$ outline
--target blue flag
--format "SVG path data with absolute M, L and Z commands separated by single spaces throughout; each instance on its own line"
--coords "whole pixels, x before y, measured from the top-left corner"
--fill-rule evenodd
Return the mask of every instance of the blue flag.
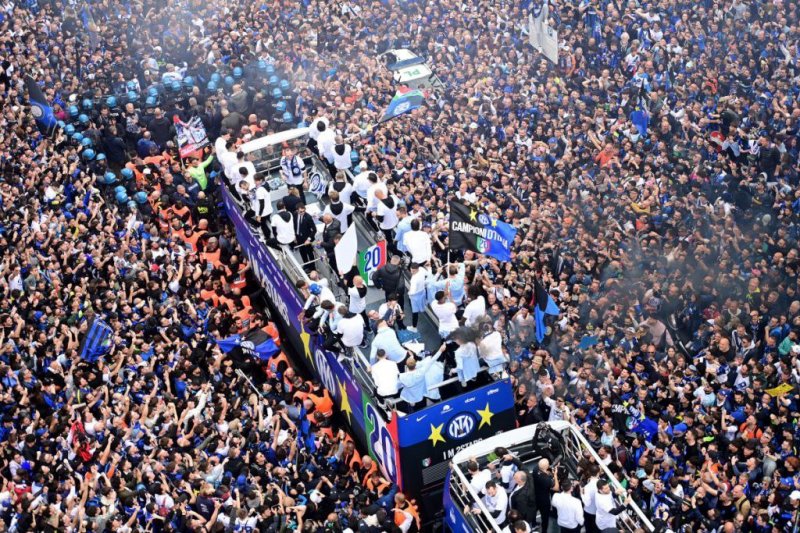
M 86 336 L 83 341 L 80 348 L 80 358 L 90 363 L 95 363 L 101 356 L 107 354 L 111 347 L 111 338 L 113 334 L 113 329 L 102 320 L 95 317 L 90 324 Z
M 544 339 L 546 335 L 545 315 L 551 315 L 556 316 L 561 312 L 553 299 L 538 279 L 534 280 L 534 305 L 535 333 L 537 342 L 541 343 Z
M 271 336 L 262 329 L 254 329 L 243 335 L 233 335 L 224 339 L 217 339 L 216 342 L 223 352 L 228 353 L 236 351 L 241 351 L 241 355 L 248 357 L 255 357 L 263 361 L 265 361 L 280 351 Z
M 83 27 L 89 39 L 89 43 L 92 49 L 98 48 L 100 42 L 99 36 L 97 32 L 98 28 L 94 21 L 89 5 L 85 1 L 80 9 L 79 16 Z
M 395 95 L 383 115 L 378 122 L 382 123 L 403 114 L 418 108 L 425 102 L 425 94 L 420 90 L 407 90 L 399 90 Z
M 649 116 L 646 111 L 641 109 L 637 109 L 630 114 L 630 119 L 633 124 L 637 129 L 640 136 L 645 137 L 647 134 L 649 122 Z
M 511 257 L 511 249 L 516 235 L 517 229 L 506 223 L 491 217 L 484 213 L 478 212 L 476 208 L 454 201 L 450 201 L 449 229 L 448 240 L 450 249 L 457 250 L 471 250 L 504 261 L 509 261 Z
M 56 130 L 57 124 L 57 119 L 54 114 L 52 108 L 47 101 L 41 89 L 30 75 L 25 75 L 25 83 L 28 93 L 28 97 L 31 107 L 31 112 L 40 131 L 46 136 L 52 136 Z

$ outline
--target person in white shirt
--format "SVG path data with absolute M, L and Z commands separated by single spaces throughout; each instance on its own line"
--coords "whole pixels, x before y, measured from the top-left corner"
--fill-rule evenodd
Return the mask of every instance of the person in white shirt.
M 488 481 L 485 486 L 485 493 L 482 499 L 484 505 L 498 525 L 503 525 L 506 519 L 506 514 L 508 506 L 508 496 L 505 490 L 499 488 L 494 481 Z M 472 510 L 472 514 L 477 514 L 482 511 L 475 505 Z
M 465 308 L 463 317 L 464 317 L 466 326 L 472 326 L 476 323 L 478 319 L 486 314 L 486 302 L 484 297 L 480 293 L 480 289 L 474 286 L 470 286 L 468 292 L 469 302 Z
M 335 167 L 333 166 L 334 158 L 334 148 L 336 144 L 336 136 L 332 128 L 329 127 L 322 122 L 317 122 L 317 128 L 319 131 L 319 135 L 317 140 L 320 157 L 326 162 L 327 162 L 332 175 L 336 173 Z
M 584 515 L 582 502 L 571 493 L 571 487 L 564 486 L 561 491 L 553 495 L 551 501 L 551 505 L 557 512 L 557 521 L 562 533 L 579 533 L 582 525 L 584 524 Z
M 329 214 L 339 221 L 342 235 L 346 232 L 349 226 L 350 215 L 354 212 L 355 207 L 340 200 L 340 194 L 335 190 L 330 190 L 329 195 L 330 202 L 326 207 L 322 215 Z
M 279 244 L 286 245 L 292 244 L 296 239 L 293 221 L 291 214 L 286 210 L 282 199 L 277 204 L 278 211 L 271 217 L 271 221 L 274 231 L 275 237 Z
M 596 464 L 592 463 L 587 466 L 587 472 L 589 479 L 582 485 L 582 500 L 584 508 L 584 520 L 586 527 L 587 533 L 597 533 L 596 522 L 596 503 L 597 487 L 599 468 Z
M 412 263 L 426 264 L 431 260 L 432 254 L 432 246 L 430 234 L 422 230 L 422 222 L 418 219 L 411 219 L 411 230 L 405 233 L 403 237 L 403 244 L 411 256 Z
M 354 192 L 354 188 L 347 179 L 346 173 L 342 171 L 343 172 L 337 172 L 333 181 L 328 185 L 328 192 L 329 198 L 334 192 L 338 193 L 339 198 L 343 204 L 350 205 L 352 204 L 352 196 Z M 363 175 L 363 179 L 367 184 L 366 173 L 361 173 L 356 176 L 356 178 Z
M 237 159 L 233 167 L 232 173 L 240 175 L 244 177 L 243 179 L 248 179 L 253 185 L 256 172 L 254 164 L 250 161 L 246 160 L 243 152 L 240 151 L 236 153 Z
M 228 143 L 231 139 L 231 132 L 227 129 L 223 129 L 220 134 L 220 135 L 216 140 L 214 145 L 217 156 L 221 161 L 222 158 L 222 154 L 229 151 L 228 148 Z
M 429 274 L 428 270 L 415 263 L 411 263 L 411 275 L 408 292 L 412 310 L 412 326 L 408 328 L 411 331 L 416 332 L 420 313 L 424 311 L 426 303 L 426 281 Z
M 244 167 L 240 167 L 238 172 L 240 177 L 236 182 L 234 186 L 237 192 L 240 194 L 241 198 L 247 198 L 250 190 L 251 192 L 255 187 L 254 175 L 247 175 L 247 171 Z
M 378 206 L 378 200 L 377 195 L 380 190 L 384 195 L 388 195 L 388 189 L 386 183 L 379 179 L 378 175 L 373 172 L 369 172 L 366 177 L 368 181 L 368 186 L 366 194 L 367 211 L 376 211 Z
M 354 348 L 361 345 L 364 339 L 364 329 L 365 325 L 363 319 L 360 314 L 350 313 L 346 306 L 341 306 L 339 311 L 343 314 L 343 318 L 339 320 L 336 332 L 341 335 L 341 341 L 344 346 L 348 348 Z
M 375 215 L 379 222 L 379 227 L 384 235 L 388 248 L 391 253 L 397 253 L 394 235 L 394 229 L 397 225 L 399 221 L 397 214 L 398 200 L 394 195 L 387 195 L 381 189 L 375 193 L 378 200 L 377 208 Z
M 356 314 L 360 314 L 364 320 L 366 325 L 367 321 L 365 312 L 366 308 L 366 297 L 368 289 L 364 281 L 360 276 L 353 277 L 353 286 L 348 289 L 349 303 L 349 312 Z
M 445 291 L 437 291 L 435 295 L 435 300 L 431 305 L 432 310 L 439 322 L 439 334 L 442 339 L 447 338 L 458 326 L 458 320 L 456 316 L 457 306 L 452 301 L 448 299 Z
M 467 464 L 467 470 L 470 478 L 469 482 L 471 487 L 475 492 L 476 494 L 481 495 L 484 493 L 486 487 L 486 483 L 490 481 L 492 477 L 491 471 L 487 469 L 480 469 L 478 462 L 474 460 L 470 460 Z
M 596 506 L 597 513 L 596 516 L 596 524 L 597 530 L 601 533 L 608 533 L 617 532 L 617 516 L 626 509 L 623 505 L 617 506 L 613 498 L 611 487 L 606 480 L 601 479 L 597 481 Z M 629 502 L 629 496 L 626 495 L 625 503 Z
M 371 171 L 365 171 L 358 174 L 354 177 L 352 186 L 355 193 L 361 198 L 364 203 L 361 205 L 368 205 L 368 194 L 373 183 L 378 181 L 377 174 Z
M 238 158 L 236 152 L 226 149 L 217 155 L 220 164 L 228 180 L 234 185 L 238 178 L 238 173 L 235 168 Z M 233 142 L 229 140 L 229 146 L 233 148 Z
M 502 372 L 508 360 L 504 352 L 502 342 L 502 336 L 500 332 L 496 331 L 490 321 L 481 322 L 480 330 L 482 333 L 482 337 L 478 343 L 478 350 L 481 357 L 488 366 L 490 373 Z
M 545 403 L 550 409 L 550 413 L 548 421 L 570 421 L 570 412 L 563 397 L 559 397 L 553 400 L 554 389 L 552 385 L 546 385 L 543 389 L 542 396 Z
M 351 155 L 352 149 L 350 145 L 345 143 L 342 136 L 336 136 L 336 143 L 333 149 L 333 163 L 337 171 L 350 169 L 352 166 Z
M 377 360 L 370 368 L 371 374 L 375 383 L 377 395 L 382 398 L 398 397 L 399 393 L 399 378 L 400 374 L 397 363 L 387 358 L 385 350 L 379 349 L 376 354 Z
M 305 176 L 304 170 L 305 164 L 302 158 L 298 156 L 296 150 L 290 148 L 285 149 L 280 161 L 280 164 L 282 176 L 289 187 L 293 187 L 299 190 L 301 199 L 303 197 L 303 187 Z
M 329 124 L 329 120 L 326 117 L 322 116 L 313 120 L 309 127 L 309 138 L 308 147 L 319 156 L 320 153 L 318 144 L 320 133 L 328 128 Z
M 270 238 L 271 234 L 270 223 L 270 218 L 273 212 L 273 208 L 269 191 L 264 184 L 262 176 L 256 174 L 255 181 L 255 188 L 249 192 L 248 196 L 254 222 L 258 224 L 261 228 L 265 238 Z

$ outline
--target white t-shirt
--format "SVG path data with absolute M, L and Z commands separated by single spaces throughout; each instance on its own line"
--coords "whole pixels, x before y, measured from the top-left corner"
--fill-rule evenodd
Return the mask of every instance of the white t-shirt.
M 342 335 L 342 343 L 347 347 L 354 347 L 358 346 L 363 342 L 364 326 L 364 321 L 360 314 L 357 314 L 349 318 L 343 318 L 339 321 L 336 332 Z
M 430 305 L 439 322 L 439 330 L 442 331 L 451 332 L 458 328 L 458 320 L 456 316 L 457 307 L 453 302 L 447 301 L 441 304 L 435 301 Z
M 414 231 L 413 230 L 406 233 L 403 237 L 403 243 L 406 247 L 411 255 L 411 261 L 422 265 L 430 260 L 432 256 L 431 236 L 422 230 Z
M 269 216 L 273 213 L 273 209 L 269 191 L 263 185 L 256 188 L 251 194 L 251 208 L 254 212 L 256 216 L 265 217 Z M 263 211 L 261 206 L 263 200 Z
M 394 203 L 393 207 L 389 207 L 382 201 L 378 201 L 377 210 L 377 214 L 379 217 L 383 217 L 380 223 L 380 229 L 390 230 L 397 226 L 399 221 L 396 210 L 398 204 L 398 200 L 392 196 Z
M 478 319 L 486 314 L 486 306 L 484 296 L 480 296 L 466 305 L 464 312 L 465 324 L 467 326 L 472 326 Z
M 389 396 L 397 394 L 398 390 L 399 376 L 400 374 L 396 363 L 386 358 L 376 362 L 371 369 L 371 373 L 376 386 L 376 393 L 382 396 Z

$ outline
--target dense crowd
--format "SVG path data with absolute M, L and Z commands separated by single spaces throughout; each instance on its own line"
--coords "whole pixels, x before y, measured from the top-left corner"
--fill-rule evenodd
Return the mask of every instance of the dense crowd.
M 329 419 L 327 393 L 286 369 L 252 373 L 257 392 L 234 371 L 254 366 L 222 352 L 212 339 L 267 325 L 256 283 L 216 202 L 224 160 L 245 140 L 303 122 L 316 128 L 324 115 L 330 132 L 314 139 L 332 171 L 351 167 L 364 176 L 352 186 L 398 253 L 412 255 L 411 282 L 392 286 L 401 304 L 362 319 L 377 331 L 402 325 L 403 302 L 408 298 L 413 328 L 424 305 L 432 303 L 442 334 L 458 344 L 461 382 L 475 378 L 478 354 L 493 372 L 507 366 L 514 379 L 519 423 L 573 419 L 648 516 L 676 530 L 765 532 L 792 528 L 800 505 L 800 459 L 797 452 L 800 364 L 798 273 L 798 5 L 790 2 L 586 1 L 552 5 L 549 16 L 562 44 L 556 66 L 528 45 L 525 24 L 532 2 L 211 2 L 200 3 L 108 2 L 75 6 L 44 2 L 3 6 L 0 27 L 2 106 L 0 333 L 2 339 L 1 524 L 9 531 L 344 531 L 409 531 L 417 527 L 413 508 Z M 519 228 L 511 262 L 447 252 L 447 199 L 472 203 Z M 446 87 L 420 110 L 372 128 L 396 89 L 376 54 L 400 46 L 424 55 Z M 174 140 L 175 117 L 200 116 L 216 147 L 202 157 L 180 162 Z M 23 88 L 23 73 L 36 78 L 65 127 L 50 140 L 36 130 Z M 94 364 L 77 356 L 92 318 L 102 317 L 114 328 L 113 350 Z M 541 279 L 560 308 L 538 343 L 530 309 L 534 277 Z M 397 358 L 418 378 L 417 362 L 402 352 Z M 629 117 L 644 110 L 650 118 L 645 129 Z M 280 242 L 279 221 L 262 228 Z M 351 300 L 341 316 L 361 315 Z M 408 403 L 423 401 L 417 382 Z M 337 147 L 350 145 L 352 166 Z

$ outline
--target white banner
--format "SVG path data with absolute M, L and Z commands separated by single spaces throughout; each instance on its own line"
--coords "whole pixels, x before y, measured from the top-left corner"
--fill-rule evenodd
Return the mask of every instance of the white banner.
M 334 249 L 336 261 L 340 274 L 349 271 L 355 263 L 357 257 L 358 249 L 357 234 L 355 224 L 351 224 Z

